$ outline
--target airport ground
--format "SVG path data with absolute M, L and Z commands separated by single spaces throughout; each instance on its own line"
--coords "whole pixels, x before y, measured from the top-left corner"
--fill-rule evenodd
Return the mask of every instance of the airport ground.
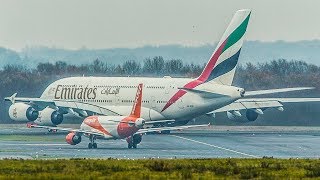
M 186 158 L 190 159 L 203 158 L 259 158 L 263 157 L 286 158 L 310 158 L 315 159 L 320 157 L 320 127 L 309 127 L 255 126 L 213 126 L 201 129 L 178 131 L 174 131 L 169 135 L 156 134 L 143 136 L 143 141 L 139 144 L 137 149 L 128 149 L 126 140 L 112 140 L 106 141 L 97 139 L 98 149 L 87 149 L 88 139 L 84 137 L 80 144 L 73 146 L 65 143 L 65 132 L 50 133 L 43 129 L 31 129 L 27 128 L 23 125 L 1 125 L 0 134 L 0 158 L 45 159 L 78 158 L 94 158 L 105 159 L 109 158 L 124 159 L 147 159 L 151 158 L 170 159 L 181 159 Z
M 199 129 L 179 131 L 173 131 L 170 135 L 155 134 L 143 136 L 143 140 L 137 149 L 127 149 L 127 144 L 125 140 L 97 141 L 99 149 L 87 149 L 88 140 L 84 137 L 82 142 L 74 147 L 65 142 L 65 132 L 50 133 L 43 129 L 30 129 L 22 125 L 8 125 L 0 124 L 0 179 L 95 179 L 99 178 L 106 179 L 226 179 L 281 179 L 320 178 L 320 145 L 319 141 L 320 135 L 320 127 L 295 127 L 273 126 L 213 126 Z

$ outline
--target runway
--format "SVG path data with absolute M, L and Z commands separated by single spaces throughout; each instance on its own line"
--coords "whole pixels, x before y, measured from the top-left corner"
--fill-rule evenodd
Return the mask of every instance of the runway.
M 159 134 L 143 136 L 142 143 L 139 144 L 137 149 L 127 149 L 127 142 L 124 140 L 111 140 L 109 141 L 97 140 L 98 145 L 98 149 L 88 149 L 87 146 L 89 140 L 83 137 L 82 142 L 74 147 L 65 142 L 65 133 L 49 133 L 41 129 L 13 128 L 0 128 L 0 158 L 48 159 L 63 158 L 108 158 L 131 159 L 158 158 L 164 158 L 168 159 L 175 158 L 224 158 L 228 157 L 249 158 L 269 157 L 282 158 L 319 158 L 320 154 L 320 133 L 315 129 L 306 129 L 294 131 L 261 131 L 261 127 L 255 132 L 251 127 L 251 131 L 233 131 L 223 129 L 218 131 L 211 129 L 174 132 L 169 135 L 163 135 Z

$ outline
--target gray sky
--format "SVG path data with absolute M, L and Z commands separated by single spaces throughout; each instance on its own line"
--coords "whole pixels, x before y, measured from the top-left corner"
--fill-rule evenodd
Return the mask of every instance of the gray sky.
M 136 47 L 147 45 L 180 44 L 189 46 L 193 45 L 212 44 L 218 41 L 236 9 L 249 8 L 253 10 L 246 40 L 273 41 L 277 40 L 294 41 L 320 39 L 320 24 L 319 20 L 320 14 L 320 0 L 314 0 L 156 0 L 116 0 L 112 1 L 100 0 L 0 0 L 0 46 L 20 50 L 26 46 L 44 46 L 73 49 L 78 49 L 82 47 L 93 48 Z

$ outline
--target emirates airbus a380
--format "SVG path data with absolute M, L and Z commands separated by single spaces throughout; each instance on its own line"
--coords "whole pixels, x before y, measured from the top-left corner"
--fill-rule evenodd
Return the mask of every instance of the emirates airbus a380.
M 80 126 L 80 129 L 75 129 L 59 127 L 43 126 L 35 124 L 28 123 L 28 128 L 42 128 L 56 131 L 56 130 L 69 132 L 66 137 L 66 142 L 71 145 L 75 145 L 80 143 L 82 138 L 80 137 L 85 136 L 89 138 L 90 142 L 88 145 L 88 149 L 96 149 L 97 147 L 96 139 L 112 140 L 119 139 L 126 139 L 129 149 L 133 148 L 137 148 L 137 144 L 141 142 L 142 138 L 142 134 L 149 132 L 156 132 L 166 130 L 180 130 L 188 128 L 197 127 L 203 127 L 208 125 L 200 125 L 180 126 L 170 127 L 154 128 L 140 129 L 146 124 L 152 124 L 162 122 L 166 122 L 166 120 L 162 121 L 150 121 L 146 122 L 141 116 L 142 93 L 143 85 L 139 83 L 137 90 L 132 109 L 130 115 L 126 116 L 111 116 L 99 115 L 90 116 L 85 118 Z
M 169 77 L 159 78 L 131 77 L 75 77 L 65 78 L 55 81 L 46 88 L 40 98 L 26 98 L 16 97 L 16 93 L 10 97 L 4 98 L 12 103 L 9 109 L 9 114 L 12 119 L 16 121 L 33 121 L 37 124 L 55 126 L 63 122 L 64 117 L 87 117 L 93 115 L 99 115 L 118 116 L 130 114 L 131 106 L 134 100 L 137 85 L 141 83 L 144 85 L 144 95 L 142 101 L 141 117 L 146 121 L 174 120 L 173 126 L 187 124 L 191 119 L 204 114 L 213 115 L 218 112 L 225 112 L 229 118 L 234 118 L 240 116 L 244 112 L 249 121 L 253 121 L 268 108 L 276 108 L 283 111 L 283 102 L 301 102 L 320 101 L 320 98 L 254 98 L 255 95 L 267 94 L 299 90 L 312 89 L 307 87 L 276 89 L 246 92 L 243 88 L 232 86 L 234 76 L 245 34 L 251 14 L 251 10 L 239 10 L 235 14 L 212 55 L 199 77 L 194 79 L 186 78 L 173 78 Z

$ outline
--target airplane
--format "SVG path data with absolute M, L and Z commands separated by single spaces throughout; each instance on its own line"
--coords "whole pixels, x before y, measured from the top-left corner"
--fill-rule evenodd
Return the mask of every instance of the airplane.
M 179 126 L 187 124 L 190 120 L 205 114 L 214 117 L 215 113 L 225 112 L 228 118 L 233 119 L 241 116 L 245 113 L 248 121 L 254 121 L 269 108 L 275 108 L 283 112 L 283 103 L 319 102 L 320 98 L 256 98 L 254 96 L 312 89 L 312 87 L 302 87 L 275 89 L 252 91 L 246 91 L 240 87 L 232 86 L 232 84 L 239 58 L 240 53 L 251 14 L 251 10 L 244 9 L 236 12 L 209 60 L 199 77 L 195 78 L 174 78 L 167 76 L 162 78 L 140 77 L 70 77 L 61 79 L 52 83 L 45 89 L 40 98 L 16 97 L 16 93 L 11 96 L 4 99 L 13 103 L 9 108 L 9 115 L 12 120 L 17 121 L 32 121 L 40 125 L 45 125 L 56 126 L 60 124 L 67 118 L 74 118 L 79 117 L 83 118 L 94 115 L 120 116 L 125 115 L 130 113 L 130 106 L 133 100 L 135 89 L 139 83 L 143 83 L 145 93 L 142 102 L 141 117 L 146 121 L 173 120 L 170 126 Z M 168 126 L 169 122 L 164 123 L 153 124 L 153 127 L 161 126 Z
M 145 124 L 151 124 L 156 122 L 152 121 L 147 122 L 142 118 L 140 117 L 141 113 L 141 109 L 142 93 L 143 85 L 139 83 L 131 112 L 129 116 L 97 116 L 97 115 L 86 117 L 80 126 L 80 129 L 65 128 L 61 127 L 43 126 L 35 124 L 29 123 L 28 122 L 27 127 L 32 128 L 42 128 L 51 130 L 56 131 L 66 131 L 70 133 L 66 137 L 66 142 L 71 145 L 75 145 L 80 143 L 82 138 L 80 137 L 83 135 L 89 138 L 90 142 L 88 145 L 88 149 L 96 149 L 97 147 L 96 139 L 112 140 L 119 139 L 126 139 L 129 149 L 133 148 L 137 148 L 137 144 L 141 142 L 143 134 L 150 132 L 156 132 L 164 130 L 180 130 L 188 128 L 199 127 L 204 127 L 209 125 L 196 125 L 182 126 L 159 128 L 152 128 L 142 129 Z

